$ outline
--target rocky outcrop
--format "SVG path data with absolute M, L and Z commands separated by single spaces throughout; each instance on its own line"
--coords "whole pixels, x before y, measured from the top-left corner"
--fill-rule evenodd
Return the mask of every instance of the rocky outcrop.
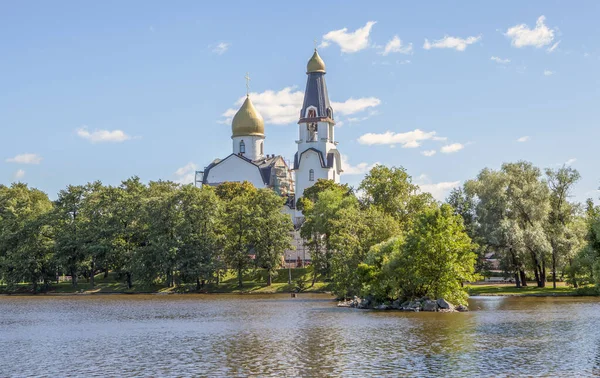
M 338 302 L 338 307 L 342 307 L 364 309 L 387 310 L 395 310 L 415 312 L 423 311 L 428 312 L 463 312 L 468 311 L 467 306 L 462 305 L 456 306 L 442 298 L 435 300 L 425 297 L 418 299 L 401 302 L 401 300 L 397 300 L 391 303 L 377 303 L 371 298 L 361 298 L 356 296 L 352 299 Z

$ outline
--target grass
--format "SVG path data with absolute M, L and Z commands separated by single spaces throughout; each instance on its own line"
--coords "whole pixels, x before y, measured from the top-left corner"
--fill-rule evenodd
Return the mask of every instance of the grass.
M 197 292 L 195 284 L 181 284 L 171 287 L 160 284 L 144 285 L 134 282 L 133 288 L 129 289 L 126 284 L 125 279 L 112 272 L 105 278 L 103 273 L 96 275 L 94 289 L 85 279 L 80 279 L 78 285 L 74 286 L 69 282 L 53 283 L 47 293 L 56 294 L 67 294 L 84 293 L 88 294 L 103 293 L 211 293 L 283 293 L 295 291 L 297 280 L 302 279 L 306 284 L 306 292 L 326 292 L 330 291 L 328 282 L 318 281 L 311 288 L 312 278 L 312 270 L 308 268 L 296 268 L 291 270 L 291 284 L 288 285 L 289 269 L 279 269 L 277 275 L 273 277 L 272 286 L 267 286 L 267 272 L 263 270 L 252 271 L 247 273 L 243 276 L 243 287 L 239 289 L 237 277 L 234 271 L 228 271 L 218 285 L 211 283 L 204 286 L 201 290 Z M 0 285 L 0 294 L 19 293 L 31 293 L 31 284 L 19 284 L 17 288 L 8 292 L 5 286 Z
M 551 282 L 546 283 L 547 286 L 543 288 L 538 288 L 535 282 L 528 282 L 528 286 L 524 287 L 518 288 L 513 284 L 479 284 L 469 285 L 468 288 L 469 295 L 474 296 L 494 296 L 498 295 L 511 296 L 568 296 L 599 295 L 593 286 L 577 288 L 569 286 L 562 282 L 557 283 L 557 287 L 553 288 Z

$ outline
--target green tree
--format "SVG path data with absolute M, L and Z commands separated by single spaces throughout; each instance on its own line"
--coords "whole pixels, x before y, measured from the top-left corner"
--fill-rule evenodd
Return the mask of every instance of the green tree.
M 85 255 L 86 271 L 91 287 L 95 287 L 95 276 L 99 267 L 105 267 L 109 262 L 116 235 L 116 231 L 113 225 L 112 219 L 114 216 L 114 211 L 113 202 L 115 198 L 114 188 L 103 186 L 100 181 L 86 185 L 86 196 L 84 197 L 80 215 L 81 215 L 82 223 L 80 229 L 80 238 Z
M 177 269 L 184 278 L 195 281 L 197 290 L 201 289 L 205 282 L 211 279 L 216 272 L 219 265 L 218 258 L 223 243 L 221 220 L 223 208 L 221 200 L 217 197 L 213 188 L 208 186 L 197 188 L 191 185 L 184 185 L 177 194 L 177 200 L 182 214 L 175 230 L 180 243 L 177 253 Z
M 225 262 L 237 272 L 238 282 L 238 287 L 243 288 L 243 275 L 251 265 L 251 252 L 256 230 L 256 198 L 257 192 L 256 188 L 247 182 L 237 183 L 232 182 L 219 185 L 216 191 L 220 198 L 224 199 L 224 209 L 223 220 L 225 240 L 223 249 Z
M 381 209 L 384 213 L 389 215 L 398 221 L 405 229 L 409 228 L 413 216 L 428 207 L 433 205 L 435 201 L 429 193 L 420 193 L 418 185 L 412 183 L 412 178 L 403 167 L 398 168 L 394 167 L 390 168 L 382 165 L 377 165 L 368 173 L 360 184 L 359 188 L 363 193 L 362 201 L 365 206 L 373 205 Z
M 269 189 L 259 189 L 256 194 L 255 198 L 255 208 L 257 212 L 255 215 L 256 222 L 254 226 L 255 230 L 252 241 L 256 255 L 256 264 L 267 271 L 267 286 L 271 286 L 272 282 L 272 278 L 281 264 L 285 250 L 292 248 L 292 240 L 293 224 L 290 216 L 282 212 L 286 200 Z
M 82 223 L 81 210 L 86 193 L 86 189 L 82 186 L 76 186 L 70 185 L 65 189 L 61 190 L 58 194 L 58 198 L 54 203 L 54 209 L 52 213 L 52 226 L 54 230 L 55 256 L 58 264 L 62 269 L 70 274 L 72 285 L 76 287 L 79 270 L 85 258 L 85 253 L 82 245 L 81 236 L 81 227 Z
M 453 214 L 453 207 L 443 203 L 440 207 L 426 209 L 415 217 L 412 229 L 406 234 L 406 238 L 393 238 L 372 248 L 366 261 L 360 268 L 361 273 L 365 280 L 363 286 L 371 295 L 386 296 L 390 299 L 401 298 L 411 299 L 426 296 L 434 298 L 444 298 L 456 303 L 465 303 L 468 296 L 461 283 L 474 280 L 475 247 L 466 233 L 460 216 Z
M 134 271 L 139 280 L 149 285 L 157 280 L 162 280 L 171 288 L 174 284 L 174 271 L 177 252 L 181 242 L 177 237 L 176 228 L 181 220 L 181 213 L 177 201 L 178 184 L 168 181 L 158 181 L 149 183 L 142 209 L 143 213 L 143 222 L 147 228 L 147 241 L 145 245 L 137 249 L 134 258 Z
M 351 188 L 346 184 L 342 184 L 336 183 L 332 180 L 322 179 L 318 179 L 313 185 L 305 189 L 303 195 L 298 199 L 297 204 L 297 208 L 302 211 L 306 205 L 306 201 L 312 202 L 313 204 L 317 201 L 319 193 L 321 193 L 327 190 L 332 190 L 339 191 L 347 195 L 351 195 L 353 192 Z
M 125 275 L 128 288 L 133 288 L 133 274 L 138 269 L 136 256 L 139 256 L 148 243 L 148 227 L 144 213 L 146 199 L 148 189 L 146 185 L 142 184 L 139 178 L 135 176 L 122 182 L 120 186 L 113 192 L 114 197 L 112 202 L 114 215 L 110 220 L 114 231 L 113 248 L 113 254 L 111 260 L 111 266 L 118 272 Z
M 52 231 L 49 225 L 49 216 L 52 209 L 52 203 L 46 194 L 36 189 L 30 188 L 25 184 L 17 183 L 10 187 L 0 186 L 0 269 L 9 287 L 23 281 L 30 282 L 35 293 L 38 289 L 38 283 L 42 280 L 47 288 L 50 280 L 56 276 L 56 268 L 53 262 L 53 250 Z
M 580 247 L 578 233 L 574 231 L 573 223 L 577 212 L 577 206 L 569 202 L 569 199 L 572 188 L 575 184 L 580 179 L 580 175 L 578 171 L 570 167 L 563 166 L 562 168 L 556 169 L 546 169 L 547 180 L 550 191 L 550 211 L 548 217 L 547 231 L 552 249 L 552 265 L 553 287 L 556 288 L 557 265 L 560 259 L 565 259 L 572 255 L 572 250 Z

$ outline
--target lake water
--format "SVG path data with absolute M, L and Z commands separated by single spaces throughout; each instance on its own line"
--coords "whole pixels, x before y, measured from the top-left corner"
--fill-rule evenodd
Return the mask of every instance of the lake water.
M 330 296 L 302 294 L 298 297 L 246 295 L 183 295 L 179 296 L 137 295 L 46 297 L 0 297 L 0 377 L 61 376 L 144 376 L 153 377 L 224 376 L 307 376 L 357 376 L 589 376 L 600 375 L 600 300 L 593 298 L 508 298 L 494 297 L 471 299 L 469 313 L 416 313 L 382 312 L 338 308 Z

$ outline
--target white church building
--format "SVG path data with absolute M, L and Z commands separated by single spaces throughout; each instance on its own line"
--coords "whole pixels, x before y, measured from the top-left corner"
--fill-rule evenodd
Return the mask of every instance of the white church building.
M 325 78 L 325 65 L 316 48 L 307 65 L 307 81 L 302 109 L 299 115 L 297 149 L 293 162 L 293 167 L 289 167 L 284 157 L 265 154 L 265 142 L 264 121 L 254 106 L 249 95 L 233 118 L 232 123 L 232 153 L 221 159 L 216 159 L 200 172 L 197 180 L 203 185 L 215 186 L 225 182 L 239 182 L 248 181 L 258 188 L 270 188 L 288 199 L 286 207 L 296 226 L 300 225 L 303 219 L 300 211 L 296 210 L 296 202 L 303 194 L 305 189 L 310 187 L 319 179 L 329 179 L 338 183 L 342 172 L 341 159 L 335 138 L 335 130 L 334 111 L 330 105 Z

